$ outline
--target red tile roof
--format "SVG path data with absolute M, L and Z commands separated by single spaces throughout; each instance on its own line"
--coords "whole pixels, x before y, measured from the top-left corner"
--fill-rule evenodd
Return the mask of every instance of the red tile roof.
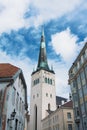
M 16 75 L 15 74 L 19 69 L 19 68 L 15 66 L 8 63 L 0 63 L 0 78 L 8 78 L 14 76 L 12 75 Z
M 67 102 L 61 106 L 65 107 L 71 107 L 72 109 L 73 105 L 73 102 L 71 101 L 69 101 Z

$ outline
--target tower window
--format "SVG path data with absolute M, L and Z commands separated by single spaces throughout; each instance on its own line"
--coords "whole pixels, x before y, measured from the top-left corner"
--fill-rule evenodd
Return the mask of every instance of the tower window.
M 33 99 L 35 99 L 35 95 L 33 95 Z
M 47 78 L 45 78 L 45 83 L 47 83 Z
M 52 98 L 52 94 L 50 94 L 51 99 Z
M 46 97 L 48 97 L 48 93 L 46 93 Z
M 50 110 L 50 102 L 48 105 L 48 110 Z
M 37 85 L 40 81 L 39 82 L 39 78 L 35 80 L 34 79 L 33 85 Z
M 37 94 L 37 97 L 39 97 L 39 94 Z
M 50 79 L 50 83 L 52 86 L 52 79 Z
M 47 83 L 52 85 L 52 79 L 50 79 L 46 77 L 45 78 L 45 83 Z
M 50 84 L 50 79 L 48 77 L 48 84 Z

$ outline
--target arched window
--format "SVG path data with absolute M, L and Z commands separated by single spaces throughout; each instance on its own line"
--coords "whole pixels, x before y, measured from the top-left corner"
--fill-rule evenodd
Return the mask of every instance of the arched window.
M 37 106 L 35 104 L 35 121 L 34 130 L 37 130 Z
M 48 110 L 50 110 L 50 102 L 48 105 Z
M 50 79 L 50 83 L 52 86 L 52 79 Z
M 45 83 L 47 83 L 47 78 L 45 76 Z
M 50 84 L 50 79 L 48 77 L 48 84 Z
M 48 97 L 48 93 L 46 93 L 46 97 Z

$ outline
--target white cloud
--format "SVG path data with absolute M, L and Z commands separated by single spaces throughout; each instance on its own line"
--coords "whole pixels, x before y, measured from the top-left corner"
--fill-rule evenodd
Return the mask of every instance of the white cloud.
M 87 40 L 87 36 L 84 40 L 77 44 L 78 37 L 76 35 L 72 34 L 69 28 L 67 28 L 67 29 L 61 32 L 57 33 L 53 35 L 52 34 L 51 40 L 52 40 L 50 44 L 51 45 L 53 46 L 54 50 L 57 53 L 55 54 L 60 54 L 62 58 L 62 61 L 61 62 L 57 62 L 54 60 L 50 61 L 50 64 L 54 64 L 54 68 L 56 75 L 56 91 L 57 95 L 63 96 L 69 98 L 70 86 L 69 88 L 68 81 L 68 72 L 72 64 L 76 58 L 78 54 L 84 45 L 84 44 Z
M 57 54 L 61 54 L 60 55 L 63 59 L 65 62 L 70 63 L 73 61 L 74 61 L 75 58 L 80 47 L 81 48 L 82 47 L 82 43 L 77 44 L 78 37 L 76 35 L 72 34 L 69 28 L 67 28 L 67 29 L 61 32 L 57 33 L 53 35 L 52 35 L 51 39 L 52 39 L 51 43 L 54 49 Z
M 57 62 L 54 60 L 50 60 L 49 63 L 50 66 L 52 64 L 53 65 L 53 69 L 55 73 L 55 77 L 56 87 L 56 95 L 59 96 L 67 98 L 69 98 L 70 88 L 70 86 L 68 84 L 68 71 L 69 67 L 66 66 L 68 65 L 61 63 L 63 62 Z
M 63 2 L 59 0 L 51 0 L 51 3 L 50 0 L 46 0 L 42 1 L 38 0 L 33 1 L 35 2 L 32 1 L 32 5 L 38 9 L 39 11 L 38 15 L 35 17 L 32 18 L 34 19 L 33 23 L 36 27 L 37 26 L 44 23 L 45 22 L 49 21 L 49 20 L 58 18 L 66 14 L 71 12 L 73 10 L 78 6 L 80 5 L 83 0 L 72 0 L 74 1 L 68 0 L 63 0 Z
M 23 26 L 24 26 L 24 22 L 25 22 L 23 18 L 23 16 L 27 9 L 30 2 L 28 1 L 30 0 L 0 0 L 0 34 L 1 32 L 10 31 L 11 29 L 15 29 L 14 30 L 19 28 Z
M 50 3 L 50 0 L 43 0 L 45 1 L 37 0 L 14 0 L 16 1 L 10 0 L 0 0 L 0 33 L 4 32 L 9 31 L 12 29 L 14 29 L 15 30 L 25 26 L 27 27 L 28 26 L 37 26 L 43 24 L 43 23 L 51 20 L 52 19 L 60 17 L 63 15 L 64 15 L 75 9 L 78 5 L 80 5 L 83 0 L 72 0 L 74 1 L 67 0 L 63 0 L 63 2 L 59 0 L 52 0 Z M 24 19 L 24 15 L 28 10 L 31 15 L 31 17 L 27 19 Z M 28 8 L 30 7 L 32 6 L 35 8 L 32 8 L 37 10 L 37 12 L 35 16 L 33 15 L 31 10 Z

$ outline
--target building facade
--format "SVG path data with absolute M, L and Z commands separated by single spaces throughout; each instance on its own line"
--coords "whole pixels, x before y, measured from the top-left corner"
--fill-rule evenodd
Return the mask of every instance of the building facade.
M 38 62 L 37 69 L 32 73 L 31 78 L 31 91 L 30 108 L 30 130 L 42 130 L 41 121 L 41 120 L 47 116 L 47 111 L 45 111 L 49 109 L 49 107 L 52 111 L 56 110 L 56 100 L 55 83 L 55 74 L 53 70 L 49 68 L 47 61 L 46 48 L 45 40 L 44 31 L 42 31 L 40 47 L 39 57 Z
M 27 111 L 27 88 L 22 71 L 21 69 L 17 67 L 10 64 L 0 64 L 0 130 L 22 130 L 26 129 L 25 126 L 25 114 Z
M 86 42 L 83 48 L 80 53 L 71 67 L 69 71 L 69 83 L 71 88 L 73 103 L 74 114 L 75 118 L 76 126 L 76 130 L 87 130 L 87 44 Z
M 72 101 L 69 101 L 65 103 L 58 108 L 53 112 L 50 113 L 47 117 L 42 120 L 42 130 L 75 130 L 74 121 L 73 111 L 72 107 L 73 109 Z

